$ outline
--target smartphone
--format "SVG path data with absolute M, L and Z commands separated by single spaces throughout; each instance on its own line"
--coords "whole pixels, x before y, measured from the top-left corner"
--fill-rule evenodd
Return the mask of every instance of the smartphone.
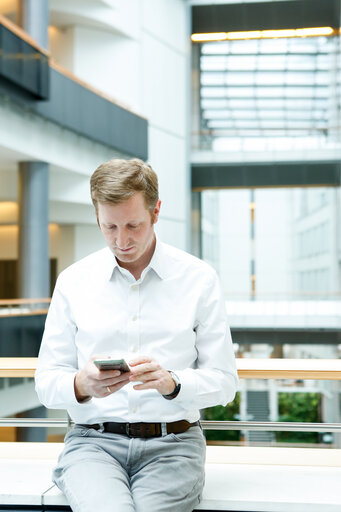
M 129 372 L 130 370 L 125 360 L 123 359 L 116 360 L 112 359 L 105 359 L 101 360 L 94 360 L 94 364 L 96 365 L 98 369 L 103 370 L 119 370 L 122 372 Z

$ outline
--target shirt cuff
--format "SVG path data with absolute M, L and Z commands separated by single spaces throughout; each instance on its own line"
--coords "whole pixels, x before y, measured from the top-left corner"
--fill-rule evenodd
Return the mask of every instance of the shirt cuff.
M 184 370 L 173 370 L 174 372 L 179 378 L 181 384 L 181 388 L 178 395 L 174 398 L 174 402 L 193 402 L 193 396 L 196 396 L 196 387 L 197 389 L 195 371 L 191 369 L 186 369 Z
M 63 403 L 70 405 L 80 405 L 88 402 L 91 398 L 85 400 L 81 402 L 78 401 L 75 394 L 74 381 L 77 372 L 71 372 L 63 375 L 61 379 L 61 384 L 57 396 L 58 394 Z

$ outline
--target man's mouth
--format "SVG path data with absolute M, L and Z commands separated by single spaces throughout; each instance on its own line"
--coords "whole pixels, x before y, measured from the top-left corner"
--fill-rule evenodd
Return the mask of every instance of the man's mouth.
M 119 252 L 123 252 L 124 253 L 128 252 L 134 248 L 132 247 L 130 247 L 126 249 L 122 249 L 117 247 L 116 248 Z

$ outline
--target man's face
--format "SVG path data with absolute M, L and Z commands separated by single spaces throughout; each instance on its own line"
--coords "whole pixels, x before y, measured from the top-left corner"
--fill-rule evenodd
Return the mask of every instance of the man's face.
M 154 215 L 152 219 L 151 212 L 146 207 L 142 192 L 137 192 L 129 199 L 117 205 L 102 203 L 98 203 L 98 223 L 100 228 L 109 247 L 116 257 L 121 266 L 130 270 L 140 265 L 147 266 L 153 253 L 154 247 L 154 225 L 158 219 L 160 209 L 161 201 L 158 200 L 154 210 Z

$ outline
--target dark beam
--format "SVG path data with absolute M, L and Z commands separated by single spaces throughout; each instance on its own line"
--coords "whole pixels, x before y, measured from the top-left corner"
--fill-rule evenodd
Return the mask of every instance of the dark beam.
M 295 344 L 303 344 L 314 345 L 319 344 L 323 345 L 328 344 L 337 345 L 341 343 L 341 334 L 339 330 L 317 329 L 315 330 L 299 329 L 243 329 L 232 328 L 231 331 L 233 342 L 241 344 L 256 344 L 263 343 L 272 345 Z
M 200 190 L 216 188 L 239 188 L 268 187 L 333 186 L 340 186 L 341 180 L 341 166 L 340 162 L 294 162 L 290 163 L 230 164 L 192 164 L 192 189 L 196 191 Z
M 301 28 L 329 26 L 337 29 L 340 24 L 340 4 L 339 0 L 288 0 L 284 1 L 264 2 L 234 4 L 226 5 L 222 4 L 198 6 L 193 6 L 192 11 L 192 33 L 198 33 L 239 31 L 280 29 Z

